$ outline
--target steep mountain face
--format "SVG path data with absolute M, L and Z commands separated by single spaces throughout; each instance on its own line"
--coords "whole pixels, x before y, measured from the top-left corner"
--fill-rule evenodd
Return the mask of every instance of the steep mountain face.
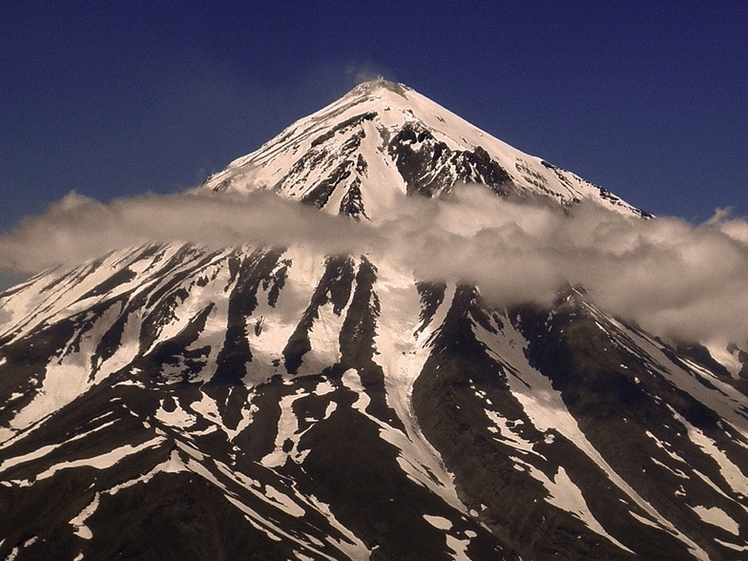
M 736 560 L 748 557 L 748 401 L 740 381 L 698 345 L 674 347 L 600 311 L 581 289 L 566 288 L 552 306 L 492 307 L 474 286 L 418 278 L 389 260 L 363 255 L 319 255 L 300 247 L 244 247 L 210 250 L 189 244 L 151 245 L 115 252 L 72 270 L 46 272 L 0 295 L 0 557 L 8 559 L 301 559 L 443 560 L 595 559 Z M 459 182 L 482 183 L 499 195 L 571 205 L 588 198 L 615 212 L 641 215 L 626 203 L 570 174 L 506 146 L 405 87 L 380 81 L 365 84 L 208 180 L 203 191 L 239 191 L 266 188 L 325 210 L 371 221 L 400 192 L 438 197 Z
M 258 150 L 233 162 L 223 171 L 209 178 L 201 190 L 246 192 L 257 189 L 271 189 L 286 196 L 334 213 L 343 213 L 355 217 L 375 217 L 377 209 L 391 207 L 396 193 L 436 196 L 450 191 L 456 183 L 473 183 L 485 185 L 500 195 L 510 195 L 522 199 L 546 199 L 567 206 L 588 198 L 621 213 L 647 214 L 632 207 L 611 193 L 538 158 L 523 153 L 484 132 L 425 97 L 404 86 L 380 80 L 360 85 L 338 101 L 293 125 Z

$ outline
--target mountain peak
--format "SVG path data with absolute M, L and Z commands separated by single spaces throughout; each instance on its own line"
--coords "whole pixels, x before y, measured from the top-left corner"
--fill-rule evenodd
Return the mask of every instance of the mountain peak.
M 513 148 L 405 85 L 378 78 L 358 85 L 340 99 L 292 125 L 257 150 L 232 162 L 226 169 L 210 177 L 199 190 L 244 192 L 267 189 L 333 213 L 348 214 L 357 219 L 374 219 L 381 207 L 390 207 L 403 194 L 433 197 L 449 193 L 457 183 L 483 184 L 499 195 L 513 195 L 522 199 L 545 198 L 567 207 L 586 199 L 628 215 L 643 214 L 617 197 L 571 173 Z
M 406 92 L 413 91 L 405 85 L 387 80 L 381 76 L 379 77 L 365 82 L 361 82 L 348 93 L 347 96 L 353 95 L 358 96 L 364 94 L 369 94 L 384 90 L 390 91 L 398 94 L 407 99 Z

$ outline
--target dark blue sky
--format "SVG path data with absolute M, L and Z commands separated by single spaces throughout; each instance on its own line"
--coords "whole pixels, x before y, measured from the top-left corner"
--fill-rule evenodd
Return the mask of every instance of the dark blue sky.
M 681 1 L 676 2 L 628 1 L 357 2 L 201 2 L 197 1 L 55 2 L 8 0 L 0 3 L 0 230 L 7 229 L 23 216 L 43 212 L 47 205 L 73 190 L 102 201 L 148 192 L 167 193 L 194 186 L 235 158 L 253 150 L 295 120 L 336 99 L 354 85 L 358 77 L 379 75 L 402 82 L 512 145 L 585 177 L 650 212 L 703 222 L 719 207 L 733 207 L 735 215 L 748 216 L 748 1 Z

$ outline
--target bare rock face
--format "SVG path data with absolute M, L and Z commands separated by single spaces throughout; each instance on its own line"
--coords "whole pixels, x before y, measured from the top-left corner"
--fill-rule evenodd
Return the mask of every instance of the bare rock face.
M 739 560 L 748 556 L 748 399 L 735 379 L 698 344 L 672 346 L 599 310 L 582 289 L 564 288 L 552 305 L 491 306 L 475 286 L 417 278 L 391 261 L 360 255 L 318 255 L 298 246 L 205 249 L 193 245 L 155 244 L 116 252 L 69 271 L 44 273 L 0 295 L 0 307 L 10 319 L 0 327 L 0 557 L 17 560 L 161 559 L 584 560 Z M 457 182 L 481 183 L 499 196 L 542 199 L 567 206 L 586 199 L 639 220 L 645 214 L 574 175 L 505 145 L 404 86 L 377 81 L 361 85 L 332 105 L 295 124 L 254 153 L 236 161 L 200 188 L 208 193 L 272 189 L 291 199 L 362 221 L 375 220 L 394 192 L 435 197 L 450 191 Z

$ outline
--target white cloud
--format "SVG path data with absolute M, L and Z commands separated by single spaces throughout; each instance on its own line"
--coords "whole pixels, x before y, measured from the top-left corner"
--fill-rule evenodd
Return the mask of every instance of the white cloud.
M 642 219 L 623 216 L 587 202 L 568 210 L 549 205 L 518 203 L 494 196 L 483 189 L 465 187 L 444 201 L 407 197 L 371 224 L 334 216 L 263 191 L 235 197 L 228 194 L 149 196 L 114 201 L 108 205 L 71 193 L 42 216 L 24 220 L 12 233 L 0 236 L 0 273 L 34 272 L 56 265 L 74 265 L 115 249 L 153 241 L 189 241 L 210 246 L 253 244 L 285 245 L 301 243 L 311 251 L 326 253 L 369 253 L 375 259 L 397 259 L 419 277 L 478 283 L 484 295 L 500 306 L 530 300 L 549 302 L 564 283 L 584 286 L 600 306 L 659 335 L 702 340 L 748 342 L 748 224 L 720 212 L 707 222 L 696 226 L 675 218 Z

